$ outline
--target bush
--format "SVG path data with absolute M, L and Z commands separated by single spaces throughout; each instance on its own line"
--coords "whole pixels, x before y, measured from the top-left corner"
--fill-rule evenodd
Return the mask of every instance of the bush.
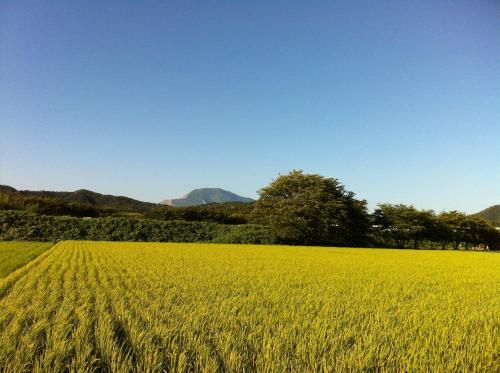
M 276 239 L 268 227 L 256 225 L 240 225 L 236 226 L 224 226 L 225 230 L 213 239 L 212 242 L 223 243 L 248 244 L 273 244 L 277 242 Z
M 267 227 L 253 225 L 225 225 L 208 222 L 162 221 L 155 220 L 110 217 L 94 218 L 83 218 L 39 215 L 23 211 L 0 211 L 0 240 L 52 241 L 69 240 L 129 241 L 174 242 L 207 242 L 230 243 L 273 243 L 274 240 Z

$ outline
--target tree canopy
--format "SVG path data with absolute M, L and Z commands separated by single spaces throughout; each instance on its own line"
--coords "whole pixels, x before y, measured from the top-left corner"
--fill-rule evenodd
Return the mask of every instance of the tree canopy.
M 456 211 L 443 212 L 437 215 L 431 210 L 417 210 L 415 207 L 401 204 L 396 205 L 390 204 L 380 204 L 373 214 L 373 235 L 379 246 L 395 246 L 399 248 L 408 248 L 411 241 L 411 247 L 417 249 L 422 242 L 433 243 L 439 243 L 442 250 L 450 246 L 456 250 L 463 244 L 467 250 L 468 246 L 478 247 L 482 245 L 491 249 L 497 249 L 500 238 L 500 233 L 486 221 L 476 216 L 469 216 L 463 213 Z
M 361 244 L 366 237 L 365 235 L 368 227 L 368 218 L 365 201 L 354 200 L 354 194 L 345 190 L 344 186 L 336 179 L 328 178 L 315 174 L 306 174 L 299 170 L 294 170 L 286 175 L 280 175 L 266 187 L 260 190 L 260 197 L 256 203 L 254 213 L 254 219 L 258 222 L 270 226 L 278 239 L 286 243 L 313 245 L 324 244 L 348 245 Z

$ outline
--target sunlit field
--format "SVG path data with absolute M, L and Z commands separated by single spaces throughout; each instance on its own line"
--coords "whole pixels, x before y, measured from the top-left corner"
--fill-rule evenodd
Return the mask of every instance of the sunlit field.
M 54 245 L 52 243 L 40 242 L 29 242 L 7 241 L 0 241 L 0 279 L 14 270 L 30 261 Z
M 350 370 L 433 371 L 474 370 L 488 372 L 498 370 L 500 345 L 500 255 L 493 253 L 267 246 L 195 244 L 119 243 L 67 241 L 58 244 L 28 264 L 0 280 L 0 371 L 163 371 L 346 371 Z

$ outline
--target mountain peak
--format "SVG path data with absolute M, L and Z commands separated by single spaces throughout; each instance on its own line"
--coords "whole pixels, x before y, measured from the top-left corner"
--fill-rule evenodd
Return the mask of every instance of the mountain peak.
M 202 188 L 198 189 L 194 189 L 181 198 L 175 199 L 166 199 L 160 203 L 176 207 L 185 206 L 193 206 L 214 203 L 237 202 L 241 202 L 246 203 L 255 201 L 253 199 L 240 196 L 236 194 L 221 188 Z

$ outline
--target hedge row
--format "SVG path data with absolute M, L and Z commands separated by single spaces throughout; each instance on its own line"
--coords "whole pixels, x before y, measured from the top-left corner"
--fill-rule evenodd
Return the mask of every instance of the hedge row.
M 0 240 L 52 241 L 71 240 L 135 241 L 164 242 L 208 242 L 231 243 L 268 244 L 276 241 L 267 227 L 255 225 L 225 225 L 207 222 L 163 221 L 143 219 L 117 218 L 110 217 L 96 218 L 83 218 L 39 215 L 23 211 L 0 211 Z

